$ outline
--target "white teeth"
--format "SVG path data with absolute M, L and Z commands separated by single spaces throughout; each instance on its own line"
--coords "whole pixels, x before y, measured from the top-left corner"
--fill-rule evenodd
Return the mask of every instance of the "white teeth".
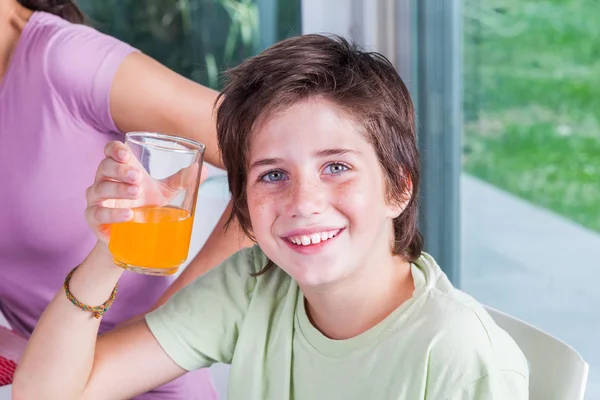
M 317 244 L 323 241 L 328 240 L 336 236 L 339 231 L 330 231 L 328 232 L 322 232 L 313 234 L 309 236 L 305 235 L 296 237 L 290 237 L 289 240 L 296 245 L 300 245 L 307 246 L 311 244 Z

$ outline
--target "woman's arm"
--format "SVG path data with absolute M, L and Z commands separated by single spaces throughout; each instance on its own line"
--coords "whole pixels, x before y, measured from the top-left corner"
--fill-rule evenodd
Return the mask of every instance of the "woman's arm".
M 158 386 L 182 375 L 185 371 L 171 360 L 156 341 L 143 320 L 108 333 L 97 339 L 98 330 L 101 319 L 96 319 L 92 313 L 78 309 L 67 298 L 62 289 L 47 307 L 37 325 L 16 371 L 12 390 L 14 398 L 19 400 L 40 399 L 126 399 Z M 76 271 L 70 282 L 70 289 L 75 297 L 84 304 L 99 305 L 106 301 L 123 272 L 122 268 L 115 266 L 105 244 L 100 242 Z
M 192 81 L 178 74 L 142 53 L 131 53 L 123 61 L 117 70 L 113 80 L 110 95 L 110 111 L 115 124 L 122 132 L 137 131 L 151 131 L 181 136 L 198 141 L 206 145 L 205 160 L 216 167 L 224 168 L 217 145 L 216 126 L 213 110 L 218 93 L 213 90 Z
M 206 144 L 205 161 L 219 167 L 223 167 L 218 148 L 216 134 L 216 128 L 213 109 L 218 93 L 181 76 L 146 55 L 139 53 L 133 53 L 127 56 L 117 71 L 113 81 L 110 98 L 111 113 L 117 127 L 122 131 L 154 131 L 186 137 Z M 172 294 L 212 268 L 218 265 L 239 249 L 252 246 L 253 242 L 243 234 L 235 221 L 226 231 L 225 225 L 231 210 L 230 204 L 199 253 L 161 298 L 155 307 L 165 302 Z

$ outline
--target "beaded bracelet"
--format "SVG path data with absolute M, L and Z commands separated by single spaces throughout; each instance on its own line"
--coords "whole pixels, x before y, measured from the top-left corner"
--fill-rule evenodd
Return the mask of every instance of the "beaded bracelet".
M 115 299 L 117 292 L 118 288 L 118 284 L 116 284 L 109 298 L 106 302 L 99 306 L 92 307 L 84 304 L 78 301 L 69 290 L 69 284 L 73 274 L 78 267 L 77 266 L 69 273 L 65 279 L 63 287 L 65 291 L 66 297 L 70 300 L 72 304 L 79 308 L 83 311 L 89 311 L 94 313 L 94 317 L 98 319 L 111 307 Z

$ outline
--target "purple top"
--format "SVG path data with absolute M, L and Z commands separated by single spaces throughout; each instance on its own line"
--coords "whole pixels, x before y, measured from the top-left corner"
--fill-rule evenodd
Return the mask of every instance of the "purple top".
M 44 309 L 59 290 L 67 273 L 82 262 L 97 241 L 84 219 L 85 189 L 92 184 L 105 144 L 109 141 L 122 138 L 112 119 L 109 108 L 109 94 L 115 72 L 126 56 L 136 50 L 128 45 L 86 26 L 72 24 L 51 14 L 35 12 L 25 27 L 12 58 L 8 71 L 0 83 L 0 309 L 14 330 L 28 337 Z M 148 310 L 171 282 L 166 278 L 127 273 L 122 277 L 116 302 L 102 320 L 101 332 L 108 330 L 120 322 Z

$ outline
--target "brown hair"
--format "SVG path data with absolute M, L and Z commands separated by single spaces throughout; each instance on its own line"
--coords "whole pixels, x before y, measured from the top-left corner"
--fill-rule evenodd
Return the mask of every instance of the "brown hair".
M 402 256 L 408 261 L 413 261 L 419 257 L 423 248 L 423 239 L 417 228 L 417 196 L 419 184 L 419 163 L 416 141 L 414 108 L 408 90 L 390 62 L 381 54 L 364 51 L 340 37 L 313 34 L 295 37 L 282 41 L 227 72 L 228 81 L 217 101 L 217 131 L 219 145 L 227 172 L 233 207 L 230 223 L 236 217 L 246 235 L 252 236 L 246 193 L 249 140 L 253 129 L 273 112 L 283 110 L 299 102 L 316 97 L 326 100 L 337 106 L 364 128 L 367 137 L 374 147 L 385 174 L 389 201 L 406 203 L 406 207 L 400 216 L 394 219 L 394 240 L 393 253 Z
M 58 16 L 72 23 L 83 24 L 86 20 L 85 15 L 75 3 L 74 1 L 70 0 L 17 0 L 24 7 L 34 11 L 41 11 L 50 13 Z

